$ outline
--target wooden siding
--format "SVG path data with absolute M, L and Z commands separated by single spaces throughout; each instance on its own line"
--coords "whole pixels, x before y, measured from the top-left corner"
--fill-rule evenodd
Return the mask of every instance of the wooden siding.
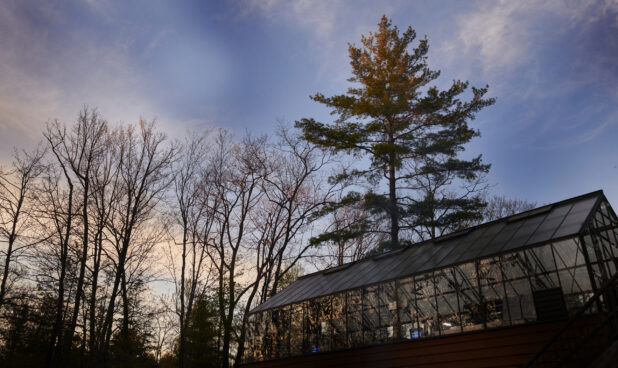
M 318 353 L 318 354 L 246 364 L 241 367 L 248 368 L 270 368 L 289 367 L 302 368 L 306 367 L 333 368 L 388 367 L 392 368 L 415 367 L 450 367 L 454 368 L 465 367 L 521 367 L 564 325 L 564 321 L 559 322 L 540 323 L 452 336 L 382 345 L 336 352 Z M 584 367 L 602 352 L 597 349 L 586 349 L 583 356 L 571 360 L 569 365 Z M 588 316 L 579 320 L 572 327 L 575 336 L 597 321 L 599 316 Z

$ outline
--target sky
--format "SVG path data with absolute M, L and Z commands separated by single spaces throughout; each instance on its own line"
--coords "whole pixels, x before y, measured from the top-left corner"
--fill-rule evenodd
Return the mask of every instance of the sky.
M 419 37 L 427 36 L 430 46 L 428 66 L 443 71 L 436 84 L 445 87 L 455 80 L 469 80 L 473 86 L 489 85 L 489 95 L 498 99 L 495 105 L 481 111 L 471 125 L 482 133 L 467 147 L 467 155 L 481 154 L 492 167 L 488 179 L 494 193 L 544 204 L 601 189 L 618 209 L 618 0 L 592 1 L 368 1 L 318 0 L 142 1 L 0 0 L 0 162 L 8 162 L 14 149 L 34 148 L 47 121 L 54 119 L 71 124 L 83 106 L 95 107 L 111 123 L 156 119 L 160 128 L 173 138 L 209 127 L 223 127 L 239 134 L 260 134 L 272 132 L 280 122 L 290 123 L 308 116 L 327 123 L 333 121 L 328 110 L 308 98 L 314 93 L 339 94 L 349 88 L 350 69 L 347 44 L 359 44 L 361 35 L 376 30 L 380 17 L 385 14 L 402 30 L 412 25 Z

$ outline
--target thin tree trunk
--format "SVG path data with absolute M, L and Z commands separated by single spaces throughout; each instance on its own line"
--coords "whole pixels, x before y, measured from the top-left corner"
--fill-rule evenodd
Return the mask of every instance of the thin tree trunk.
M 96 355 L 97 346 L 96 344 L 97 340 L 96 329 L 96 307 L 98 283 L 98 279 L 102 250 L 102 229 L 101 227 L 95 236 L 95 241 L 94 258 L 92 276 L 92 287 L 89 306 L 89 317 L 90 321 L 89 326 L 89 344 L 90 358 L 91 362 L 94 362 Z
M 66 272 L 68 253 L 69 240 L 71 229 L 72 215 L 73 185 L 65 170 L 65 175 L 68 181 L 69 189 L 68 204 L 66 228 L 65 235 L 61 242 L 60 276 L 59 279 L 58 296 L 56 308 L 56 315 L 53 327 L 45 363 L 45 367 L 51 367 L 54 362 L 61 364 L 62 360 L 61 348 L 62 344 L 63 307 L 64 301 L 64 281 L 66 276 Z M 57 350 L 56 357 L 53 353 Z M 56 346 L 61 347 L 56 350 Z
M 88 178 L 84 178 L 84 188 L 82 208 L 83 226 L 82 253 L 80 259 L 80 267 L 76 291 L 72 317 L 66 334 L 65 349 L 67 352 L 70 350 L 77 322 L 81 300 L 83 293 L 83 288 L 88 251 L 88 238 L 89 228 L 88 209 L 87 202 L 88 204 L 89 183 Z
M 123 305 L 123 314 L 121 334 L 124 342 L 128 344 L 129 338 L 129 302 L 127 286 L 126 271 L 124 266 L 121 272 L 122 276 L 121 281 L 121 289 Z
M 13 221 L 10 234 L 8 240 L 8 245 L 6 254 L 2 280 L 0 286 L 0 308 L 4 303 L 6 292 L 6 286 L 9 274 L 10 266 L 14 243 L 16 238 L 17 224 L 19 217 L 24 197 L 20 192 L 20 197 L 12 221 Z
M 258 290 L 258 286 L 257 282 L 260 278 L 259 274 L 256 278 L 256 284 L 248 298 L 243 315 L 243 320 L 239 338 L 238 343 L 237 353 L 234 366 L 235 368 L 239 366 L 242 362 L 242 358 L 245 350 L 244 344 L 246 337 L 247 325 L 249 313 L 251 306 L 253 300 Z
M 185 280 L 186 258 L 187 234 L 187 222 L 185 218 L 183 225 L 182 255 L 181 277 L 180 294 L 180 325 L 179 358 L 179 368 L 184 368 L 185 344 L 186 334 L 185 327 Z
M 115 310 L 115 302 L 121 282 L 121 273 L 124 268 L 124 264 L 127 251 L 123 244 L 123 248 L 120 253 L 118 265 L 110 298 L 102 331 L 102 338 L 100 351 L 102 352 L 103 361 L 107 360 L 107 351 L 110 345 L 113 323 L 113 317 Z

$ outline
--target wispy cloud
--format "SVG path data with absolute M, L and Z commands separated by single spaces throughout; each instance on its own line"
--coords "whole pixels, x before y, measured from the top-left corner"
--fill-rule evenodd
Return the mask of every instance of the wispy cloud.
M 300 45 L 299 49 L 308 48 L 308 53 L 313 58 L 318 69 L 318 77 L 331 80 L 338 85 L 344 85 L 349 75 L 349 63 L 347 51 L 347 43 L 359 43 L 361 34 L 367 34 L 375 29 L 381 15 L 386 14 L 390 16 L 403 6 L 400 1 L 377 2 L 369 1 L 351 1 L 337 0 L 323 1 L 301 0 L 268 0 L 264 1 L 250 0 L 236 0 L 238 15 L 242 17 L 260 17 L 273 24 L 282 25 L 305 35 L 307 45 Z
M 575 2 L 564 0 L 538 2 L 529 0 L 494 2 L 478 1 L 474 7 L 457 15 L 455 36 L 447 40 L 440 50 L 452 65 L 468 70 L 467 74 L 490 84 L 494 93 L 500 97 L 498 107 L 506 120 L 501 123 L 501 132 L 509 131 L 511 136 L 520 136 L 508 142 L 522 149 L 557 150 L 585 144 L 600 138 L 618 125 L 614 107 L 608 101 L 618 102 L 618 23 L 618 1 L 585 1 Z
M 500 73 L 531 62 L 538 50 L 546 46 L 545 41 L 575 30 L 581 35 L 585 35 L 595 28 L 597 24 L 608 16 L 614 16 L 614 22 L 618 22 L 618 0 L 595 0 L 575 2 L 564 0 L 541 2 L 530 0 L 512 1 L 502 0 L 494 2 L 477 2 L 477 6 L 472 11 L 461 14 L 457 17 L 458 31 L 458 47 L 449 44 L 448 50 L 454 53 L 464 52 L 467 57 L 475 58 L 481 64 L 484 71 L 488 73 Z
M 250 16 L 257 13 L 273 22 L 285 22 L 289 24 L 295 24 L 299 26 L 310 30 L 313 35 L 323 40 L 332 38 L 333 32 L 338 15 L 344 5 L 342 1 L 338 0 L 326 1 L 294 0 L 268 0 L 264 1 L 246 0 L 237 1 L 239 13 L 243 16 Z
M 91 40 L 77 32 L 68 32 L 61 27 L 70 17 L 46 1 L 28 3 L 27 9 L 18 3 L 0 2 L 0 49 L 8 51 L 0 54 L 0 160 L 11 153 L 13 145 L 30 145 L 39 140 L 45 121 L 56 118 L 68 122 L 72 121 L 81 107 L 85 104 L 99 107 L 107 118 L 114 122 L 123 119 L 138 119 L 141 114 L 155 111 L 150 103 L 140 95 L 144 83 L 129 60 L 125 49 L 113 43 Z
M 522 19 L 522 14 L 528 10 L 524 2 L 518 1 L 503 1 L 491 6 L 483 5 L 474 13 L 460 16 L 458 21 L 459 25 L 459 38 L 462 48 L 457 48 L 457 52 L 464 52 L 469 55 L 476 55 L 484 70 L 493 71 L 526 62 L 528 57 L 525 52 L 532 41 L 529 26 Z

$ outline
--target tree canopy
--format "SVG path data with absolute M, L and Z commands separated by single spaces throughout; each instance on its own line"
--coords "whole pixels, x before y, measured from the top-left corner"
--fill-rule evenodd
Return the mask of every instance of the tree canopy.
M 465 144 L 481 133 L 468 124 L 482 108 L 492 105 L 496 99 L 486 97 L 488 86 L 480 88 L 470 87 L 471 95 L 467 101 L 464 96 L 470 84 L 456 79 L 448 89 L 442 90 L 430 84 L 440 76 L 440 72 L 429 68 L 427 61 L 429 46 L 426 36 L 411 49 L 417 34 L 410 26 L 403 33 L 384 15 L 378 25 L 378 31 L 361 37 L 362 46 L 348 45 L 352 76 L 348 81 L 352 83 L 346 93 L 328 97 L 318 92 L 310 98 L 330 108 L 336 119 L 331 123 L 319 122 L 311 118 L 304 118 L 296 122 L 296 127 L 302 130 L 303 138 L 325 150 L 347 154 L 369 160 L 367 165 L 342 171 L 331 179 L 338 183 L 368 184 L 371 189 L 361 194 L 351 190 L 343 200 L 330 206 L 332 210 L 360 201 L 374 214 L 373 226 L 366 222 L 357 223 L 356 230 L 346 229 L 347 234 L 361 234 L 369 229 L 376 229 L 375 223 L 385 222 L 389 224 L 390 247 L 396 247 L 403 243 L 399 233 L 404 229 L 421 237 L 435 237 L 462 221 L 480 217 L 484 203 L 477 194 L 479 179 L 490 169 L 480 155 L 467 160 L 461 157 Z M 335 232 L 320 236 L 321 241 L 341 237 Z M 463 190 L 453 189 L 458 184 L 463 185 Z

